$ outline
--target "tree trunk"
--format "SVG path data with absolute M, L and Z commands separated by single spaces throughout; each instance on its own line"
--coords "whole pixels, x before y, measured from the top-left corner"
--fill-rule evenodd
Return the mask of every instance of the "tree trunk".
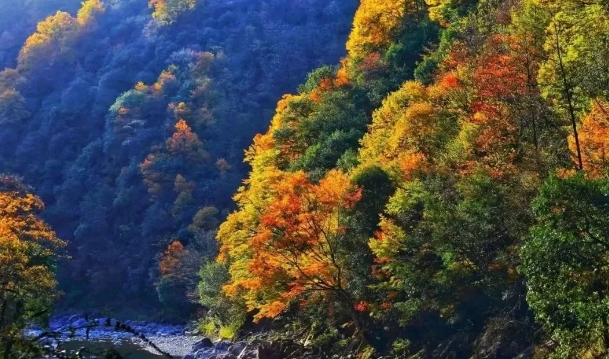
M 565 95 L 568 105 L 568 109 L 572 126 L 576 147 L 578 162 L 579 170 L 583 170 L 583 163 L 579 139 L 577 127 L 577 119 L 575 113 L 573 102 L 573 94 L 572 87 L 567 78 L 567 74 L 564 65 L 559 40 L 559 30 L 558 26 L 555 21 L 554 25 L 555 31 L 555 43 L 558 59 Z

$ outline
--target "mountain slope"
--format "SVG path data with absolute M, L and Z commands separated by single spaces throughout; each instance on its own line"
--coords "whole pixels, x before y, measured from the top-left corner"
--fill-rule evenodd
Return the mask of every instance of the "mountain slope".
M 103 306 L 128 300 L 154 307 L 158 303 L 154 289 L 159 280 L 158 258 L 173 239 L 200 251 L 199 262 L 215 254 L 213 236 L 214 224 L 191 223 L 200 209 L 211 214 L 210 223 L 220 221 L 232 206 L 230 198 L 247 169 L 241 164 L 242 150 L 248 146 L 254 133 L 265 126 L 277 96 L 294 88 L 308 70 L 339 58 L 356 2 L 292 2 L 206 1 L 184 7 L 177 2 L 169 4 L 141 1 L 88 1 L 75 13 L 59 12 L 38 23 L 38 31 L 29 37 L 20 52 L 16 69 L 5 69 L 0 76 L 0 165 L 3 171 L 18 174 L 35 187 L 47 206 L 46 219 L 68 243 L 73 260 L 63 266 L 60 281 L 66 294 L 64 306 Z M 168 301 L 175 300 L 186 302 L 185 291 Z M 191 283 L 197 274 L 194 268 L 189 275 Z
M 203 275 L 201 296 L 219 325 L 234 329 L 251 318 L 280 330 L 285 323 L 314 337 L 327 354 L 356 350 L 362 358 L 375 353 L 404 358 L 556 358 L 607 357 L 606 282 L 603 278 L 608 240 L 604 228 L 607 168 L 605 158 L 606 99 L 608 11 L 605 2 L 582 3 L 571 1 L 391 1 L 362 0 L 347 45 L 348 53 L 337 68 L 322 68 L 313 72 L 297 94 L 283 96 L 268 132 L 257 136 L 245 160 L 253 167 L 248 179 L 235 196 L 238 207 L 219 228 L 218 239 L 221 245 L 218 262 L 205 269 L 227 279 L 222 286 Z M 217 288 L 215 296 L 204 288 Z

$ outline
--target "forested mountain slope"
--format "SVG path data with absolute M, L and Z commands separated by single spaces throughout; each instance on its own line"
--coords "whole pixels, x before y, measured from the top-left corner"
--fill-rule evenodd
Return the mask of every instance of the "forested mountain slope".
M 155 306 L 158 301 L 155 286 L 160 288 L 160 299 L 170 308 L 185 309 L 178 303 L 188 303 L 182 281 L 178 288 L 160 280 L 158 258 L 173 240 L 179 240 L 196 255 L 186 276 L 191 290 L 196 284 L 196 268 L 217 251 L 213 234 L 217 224 L 233 206 L 230 198 L 248 169 L 242 163 L 243 152 L 256 132 L 266 127 L 277 98 L 284 92 L 293 91 L 308 71 L 323 64 L 336 62 L 344 53 L 344 45 L 357 1 L 181 1 L 124 0 L 120 1 L 33 1 L 1 1 L 0 31 L 3 41 L 0 63 L 8 67 L 0 73 L 0 171 L 20 175 L 46 203 L 45 218 L 68 244 L 72 260 L 61 266 L 60 283 L 65 295 L 62 305 L 66 307 L 131 307 Z M 31 24 L 40 15 L 50 15 L 36 26 Z
M 609 358 L 609 163 L 607 159 L 609 112 L 609 3 L 605 0 L 371 0 L 354 1 L 288 0 L 251 1 L 187 0 L 87 1 L 74 14 L 59 12 L 38 24 L 19 52 L 15 66 L 0 73 L 0 171 L 22 175 L 47 205 L 43 216 L 67 242 L 72 260 L 63 264 L 59 278 L 65 293 L 63 307 L 121 307 L 131 311 L 162 308 L 164 318 L 178 317 L 200 304 L 200 328 L 208 335 L 232 339 L 260 331 L 291 339 L 322 357 L 439 359 L 470 358 Z M 4 211 L 14 214 L 5 231 L 18 231 L 23 215 L 41 231 L 4 237 L 22 254 L 40 236 L 64 246 L 34 214 L 43 204 L 14 177 L 6 177 Z M 45 300 L 52 296 L 54 261 L 46 258 Z
M 609 110 L 609 4 L 605 1 L 539 0 L 421 1 L 397 0 L 362 0 L 347 44 L 348 54 L 336 68 L 324 67 L 313 72 L 297 94 L 283 96 L 267 133 L 257 135 L 245 158 L 253 170 L 234 198 L 239 207 L 221 224 L 218 236 L 221 247 L 217 263 L 204 266 L 200 288 L 202 302 L 211 309 L 206 326 L 236 333 L 242 323 L 257 322 L 299 330 L 330 353 L 357 351 L 362 358 L 382 353 L 401 358 L 609 358 L 608 248 L 607 125 Z
M 23 43 L 36 29 L 36 24 L 42 20 L 58 11 L 62 11 L 75 12 L 79 7 L 81 3 L 77 0 L 50 0 L 46 1 L 32 0 L 5 0 L 0 3 L 0 37 L 0 70 L 9 67 L 14 67 L 17 62 L 17 57 Z

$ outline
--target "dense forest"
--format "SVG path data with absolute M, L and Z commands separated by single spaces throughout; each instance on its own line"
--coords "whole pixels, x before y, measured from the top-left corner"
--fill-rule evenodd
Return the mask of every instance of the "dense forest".
M 47 205 L 43 217 L 68 244 L 69 260 L 60 266 L 59 282 L 64 295 L 59 305 L 68 308 L 78 307 L 117 310 L 130 301 L 145 314 L 163 305 L 167 311 L 190 303 L 187 293 L 196 287 L 198 266 L 218 253 L 214 233 L 218 224 L 234 206 L 230 198 L 247 172 L 242 156 L 255 134 L 265 128 L 281 93 L 295 90 L 308 71 L 327 63 L 336 62 L 344 53 L 344 45 L 357 1 L 206 1 L 200 4 L 193 1 L 85 1 L 1 1 L 0 32 L 6 43 L 0 54 L 0 65 L 7 68 L 0 73 L 0 171 L 19 175 Z M 193 254 L 187 276 L 177 284 L 163 279 L 158 259 L 173 240 L 178 240 Z
M 41 308 L 81 308 L 141 313 L 173 320 L 196 317 L 206 335 L 232 339 L 254 331 L 298 337 L 328 357 L 439 359 L 460 358 L 609 358 L 609 162 L 604 145 L 609 146 L 609 2 L 605 0 L 370 0 L 353 1 L 289 0 L 245 1 L 196 0 L 50 1 L 13 1 L 0 5 L 0 84 L 0 172 L 8 173 L 0 178 L 0 276 L 0 328 L 11 335 Z M 54 293 L 56 270 L 61 296 Z

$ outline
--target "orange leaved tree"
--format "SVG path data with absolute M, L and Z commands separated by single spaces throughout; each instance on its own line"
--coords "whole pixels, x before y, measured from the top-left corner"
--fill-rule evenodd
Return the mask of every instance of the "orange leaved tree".
M 601 178 L 606 174 L 609 167 L 609 103 L 601 99 L 596 99 L 591 101 L 590 112 L 582 118 L 579 133 L 579 143 L 581 154 L 583 164 L 588 176 L 594 178 Z M 568 141 L 572 154 L 577 153 L 577 148 L 578 144 L 573 133 L 569 135 Z M 578 160 L 575 155 L 571 155 L 575 163 Z
M 243 295 L 249 310 L 259 311 L 254 319 L 273 318 L 285 311 L 294 300 L 310 301 L 330 299 L 342 303 L 344 308 L 355 309 L 356 301 L 347 288 L 347 283 L 350 277 L 348 258 L 349 237 L 346 230 L 347 214 L 361 197 L 361 191 L 350 184 L 348 176 L 340 171 L 330 171 L 318 184 L 310 182 L 304 172 L 284 173 L 284 179 L 275 184 L 273 201 L 260 212 L 259 223 L 248 244 L 254 254 L 248 259 L 249 276 L 242 278 L 233 276 L 230 282 L 224 288 L 229 296 Z M 360 325 L 355 312 L 351 309 L 355 326 L 359 329 Z

